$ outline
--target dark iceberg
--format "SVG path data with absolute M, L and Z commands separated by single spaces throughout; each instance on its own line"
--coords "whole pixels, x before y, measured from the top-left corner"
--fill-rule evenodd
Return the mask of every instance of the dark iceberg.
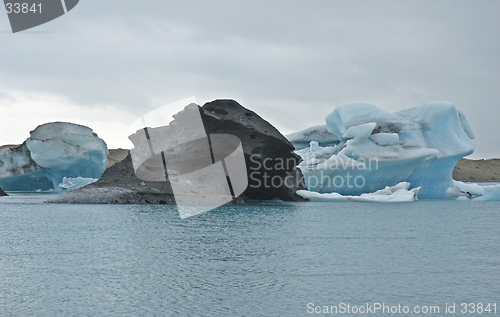
M 232 202 L 238 204 L 245 200 L 263 200 L 278 199 L 287 201 L 304 200 L 294 192 L 298 189 L 305 189 L 300 171 L 296 167 L 300 162 L 300 157 L 293 153 L 294 147 L 278 130 L 254 112 L 242 106 L 234 100 L 215 100 L 200 107 L 200 113 L 207 134 L 228 134 L 236 136 L 240 139 L 243 148 L 248 178 L 248 188 Z M 155 204 L 175 204 L 175 199 L 168 179 L 164 182 L 144 181 L 136 177 L 130 153 L 124 160 L 115 164 L 106 170 L 98 181 L 94 183 L 56 197 L 48 202 L 61 203 L 99 203 L 132 204 L 150 203 Z

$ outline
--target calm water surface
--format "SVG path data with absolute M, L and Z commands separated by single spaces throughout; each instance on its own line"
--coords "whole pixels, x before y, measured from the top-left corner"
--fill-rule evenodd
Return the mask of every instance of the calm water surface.
M 345 203 L 275 203 L 246 206 L 223 207 L 195 217 L 181 220 L 175 207 L 132 205 L 72 205 L 44 204 L 45 195 L 0 197 L 0 316 L 322 316 L 343 315 L 311 313 L 311 307 L 336 306 L 342 303 L 357 306 L 378 303 L 390 306 L 440 306 L 440 313 L 432 316 L 455 315 L 445 314 L 446 304 L 456 303 L 457 316 L 475 316 L 479 314 L 459 314 L 461 303 L 495 303 L 498 311 L 479 315 L 500 316 L 500 202 L 419 201 L 411 204 Z M 375 314 L 342 314 L 348 316 L 401 316 L 379 312 Z

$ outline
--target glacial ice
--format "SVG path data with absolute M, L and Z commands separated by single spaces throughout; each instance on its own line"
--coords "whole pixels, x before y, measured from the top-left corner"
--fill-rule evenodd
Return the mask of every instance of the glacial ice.
M 481 196 L 476 198 L 476 200 L 481 201 L 500 201 L 500 185 L 492 185 L 490 186 L 484 186 L 484 194 Z
M 396 145 L 400 143 L 399 136 L 397 133 L 379 133 L 375 134 L 372 134 L 370 137 L 375 143 L 381 146 L 388 145 Z
M 363 124 L 359 125 L 350 127 L 344 132 L 343 137 L 345 139 L 353 139 L 349 141 L 352 143 L 355 143 L 363 141 L 370 137 L 377 124 L 374 122 L 370 122 Z
M 61 122 L 42 124 L 30 132 L 30 136 L 22 145 L 12 148 L 7 148 L 0 150 L 0 187 L 8 191 L 26 191 L 47 190 L 56 188 L 64 182 L 64 178 L 71 179 L 85 178 L 98 179 L 107 167 L 108 163 L 107 157 L 108 151 L 106 143 L 95 134 L 90 128 L 76 124 Z
M 294 146 L 296 150 L 298 150 L 309 147 L 311 141 L 316 141 L 319 145 L 324 146 L 334 145 L 339 143 L 339 138 L 328 131 L 327 125 L 318 125 L 304 130 L 286 135 L 286 137 Z
M 320 193 L 333 193 L 356 196 L 366 193 L 372 193 L 378 190 L 404 182 L 409 182 L 412 187 L 421 187 L 419 194 L 421 198 L 448 198 L 446 192 L 449 187 L 453 187 L 452 172 L 459 159 L 474 152 L 474 135 L 463 113 L 448 101 L 431 101 L 420 106 L 395 113 L 391 113 L 371 104 L 360 102 L 349 103 L 338 107 L 325 118 L 326 126 L 318 126 L 294 133 L 287 137 L 303 160 L 298 166 L 303 173 L 305 183 L 309 191 Z
M 346 196 L 336 193 L 320 193 L 303 190 L 298 190 L 297 194 L 314 202 L 346 201 L 371 202 L 412 202 L 418 199 L 418 193 L 420 188 L 416 188 L 409 190 L 410 183 L 406 182 L 402 182 L 392 187 L 387 186 L 383 189 L 377 191 L 373 193 L 367 193 L 356 196 Z
M 79 177 L 73 178 L 63 177 L 62 182 L 55 188 L 48 191 L 51 192 L 60 193 L 70 191 L 85 186 L 92 183 L 96 182 L 98 179 L 90 178 Z
M 446 193 L 449 197 L 462 200 L 463 199 L 472 199 L 478 201 L 500 201 L 500 184 L 494 185 L 481 185 L 474 183 L 466 183 L 458 181 L 453 181 L 452 186 L 447 189 Z

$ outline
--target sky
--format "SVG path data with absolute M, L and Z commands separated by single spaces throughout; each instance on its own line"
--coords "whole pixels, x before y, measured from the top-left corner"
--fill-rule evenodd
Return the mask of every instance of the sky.
M 416 106 L 432 100 L 449 100 L 464 112 L 476 136 L 476 151 L 470 158 L 500 158 L 500 1 L 443 1 L 439 0 L 401 1 L 305 1 L 178 1 L 82 0 L 74 9 L 57 19 L 32 29 L 13 34 L 5 11 L 0 11 L 0 144 L 21 144 L 40 123 L 66 121 L 86 125 L 107 142 L 109 148 L 129 148 L 133 146 L 127 139 L 129 126 L 142 114 L 178 100 L 195 96 L 199 105 L 215 99 L 233 99 L 257 113 L 285 134 L 324 123 L 324 118 L 339 105 L 355 101 L 365 101 L 392 112 Z

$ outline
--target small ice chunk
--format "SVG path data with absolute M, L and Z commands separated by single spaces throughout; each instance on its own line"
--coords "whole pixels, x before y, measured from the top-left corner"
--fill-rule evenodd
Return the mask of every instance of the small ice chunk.
M 461 199 L 459 198 L 465 197 L 476 200 L 481 201 L 500 201 L 500 185 L 492 185 L 482 186 L 478 184 L 474 183 L 465 183 L 457 181 L 453 181 L 453 187 L 447 188 L 446 194 L 452 198 Z
M 471 194 L 463 191 L 456 187 L 450 187 L 446 190 L 446 194 L 450 197 L 453 198 L 457 198 L 462 196 L 467 197 L 471 197 Z
M 359 196 L 344 196 L 338 193 L 321 193 L 304 190 L 298 190 L 296 193 L 300 196 L 308 199 L 314 202 L 350 201 L 369 202 L 413 202 L 418 200 L 418 194 L 420 187 L 409 190 L 410 183 L 406 182 L 402 182 L 394 186 L 388 186 L 381 190 L 379 190 L 373 193 L 362 194 Z
M 469 196 L 480 196 L 484 195 L 485 189 L 484 191 L 484 187 L 479 185 L 475 183 L 466 183 L 458 181 L 453 181 L 453 185 L 452 187 L 456 188 L 462 192 Z M 448 195 L 448 190 L 447 193 Z

